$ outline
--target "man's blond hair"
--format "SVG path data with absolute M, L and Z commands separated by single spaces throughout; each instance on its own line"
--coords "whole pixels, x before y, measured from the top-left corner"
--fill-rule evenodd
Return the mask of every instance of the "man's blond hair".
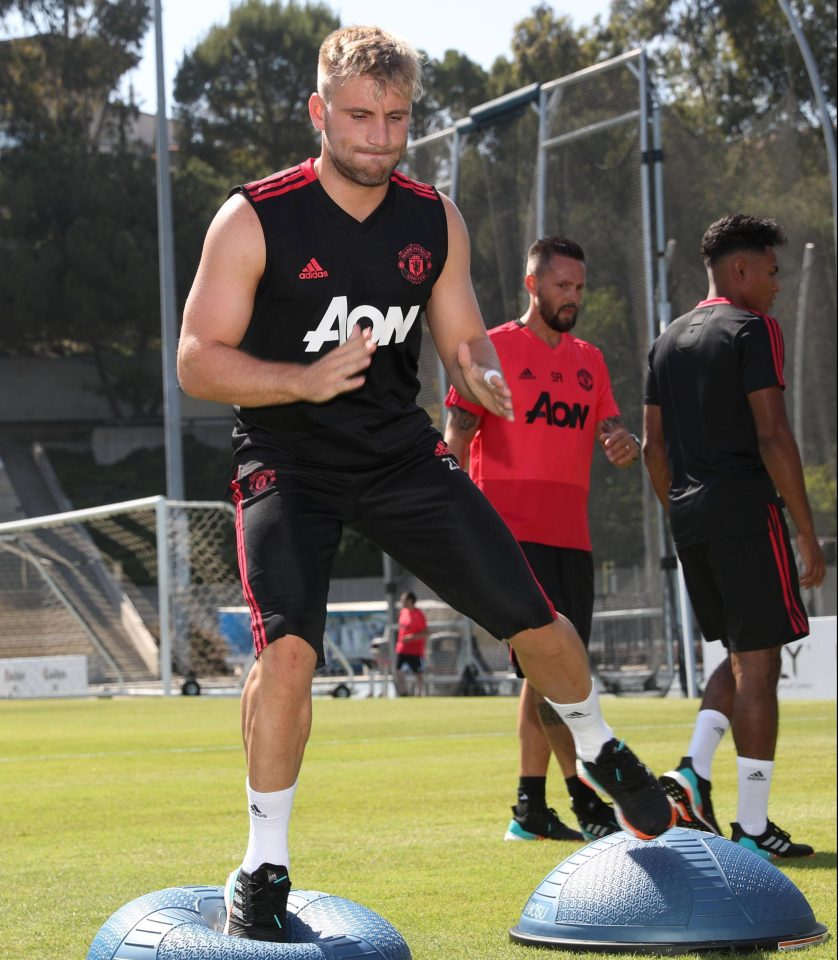
M 387 88 L 393 88 L 408 95 L 412 101 L 418 101 L 423 93 L 421 57 L 415 49 L 399 38 L 375 26 L 349 26 L 338 29 L 327 36 L 321 45 L 318 60 L 317 89 L 321 97 L 328 102 L 331 91 L 349 78 L 370 77 L 375 83 L 376 95 L 380 97 Z

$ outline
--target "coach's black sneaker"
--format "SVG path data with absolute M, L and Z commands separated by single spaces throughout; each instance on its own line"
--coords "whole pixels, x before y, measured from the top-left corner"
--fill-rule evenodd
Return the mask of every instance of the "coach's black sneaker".
M 571 806 L 573 812 L 577 819 L 584 838 L 592 841 L 619 831 L 621 828 L 617 820 L 613 806 L 604 802 L 598 795 L 591 793 L 590 797 L 582 801 L 573 800 Z
M 814 855 L 814 849 L 810 845 L 792 842 L 789 834 L 778 827 L 772 822 L 768 820 L 765 832 L 758 836 L 753 836 L 744 832 L 738 822 L 731 823 L 732 831 L 732 841 L 741 845 L 767 860 L 778 858 L 797 858 L 810 857 Z
M 612 739 L 604 744 L 596 760 L 592 762 L 577 760 L 577 771 L 579 778 L 591 788 L 608 794 L 614 800 L 616 817 L 622 828 L 640 839 L 649 840 L 661 834 L 674 825 L 676 816 L 661 785 L 651 772 L 621 740 Z
M 711 798 L 711 783 L 697 774 L 693 768 L 691 758 L 684 757 L 677 768 L 660 776 L 660 783 L 677 813 L 679 826 L 707 831 L 720 836 L 722 832 L 715 818 Z
M 284 866 L 261 864 L 251 875 L 240 868 L 230 873 L 225 888 L 225 904 L 227 908 L 227 921 L 223 932 L 229 936 L 260 941 L 284 943 L 288 940 L 286 915 L 287 901 L 291 886 L 288 871 Z
M 533 840 L 580 841 L 584 839 L 583 835 L 565 824 L 552 808 L 541 811 L 529 811 L 520 815 L 517 806 L 512 806 L 512 816 L 504 837 L 504 841 Z

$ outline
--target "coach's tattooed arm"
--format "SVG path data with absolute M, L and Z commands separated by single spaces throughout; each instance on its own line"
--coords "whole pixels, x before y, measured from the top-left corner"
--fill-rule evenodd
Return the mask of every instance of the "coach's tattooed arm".
M 482 417 L 464 409 L 458 406 L 450 406 L 448 410 L 448 415 L 445 433 L 445 439 L 449 450 L 457 459 L 463 469 L 468 469 L 469 446 L 481 423 Z
M 607 458 L 615 466 L 624 467 L 628 466 L 638 459 L 641 451 L 640 439 L 623 427 L 621 416 L 614 416 L 602 420 L 597 425 L 597 437 L 601 444 Z

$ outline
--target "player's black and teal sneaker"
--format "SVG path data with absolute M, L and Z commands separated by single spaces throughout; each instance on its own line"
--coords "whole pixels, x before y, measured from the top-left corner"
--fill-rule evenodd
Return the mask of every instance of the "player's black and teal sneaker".
M 577 760 L 577 773 L 580 779 L 592 789 L 607 794 L 614 801 L 616 817 L 622 828 L 640 839 L 649 840 L 661 834 L 674 825 L 676 814 L 659 782 L 622 740 L 612 739 L 605 743 L 595 761 Z
M 504 841 L 516 841 L 520 840 L 533 841 L 545 840 L 568 841 L 584 841 L 583 835 L 565 824 L 551 807 L 542 811 L 528 811 L 521 814 L 517 806 L 512 806 L 512 812 L 513 816 L 509 823 L 504 837 Z
M 264 863 L 250 875 L 240 868 L 230 873 L 225 888 L 225 904 L 227 908 L 227 918 L 224 933 L 234 937 L 260 941 L 283 943 L 288 942 L 287 925 L 287 901 L 291 886 L 287 868 Z
M 693 768 L 691 758 L 684 757 L 676 769 L 668 771 L 660 777 L 661 784 L 671 804 L 677 812 L 679 826 L 706 831 L 719 835 L 723 834 L 714 815 L 711 797 L 711 783 L 697 774 Z
M 592 841 L 619 831 L 621 828 L 617 820 L 613 806 L 606 803 L 596 794 L 590 794 L 588 799 L 581 801 L 574 800 L 571 805 L 573 812 L 577 819 L 584 838 Z
M 750 835 L 744 832 L 738 822 L 731 823 L 732 831 L 732 841 L 750 850 L 764 859 L 787 859 L 809 857 L 814 856 L 814 849 L 809 845 L 791 841 L 790 835 L 768 820 L 766 829 L 761 835 L 757 836 Z

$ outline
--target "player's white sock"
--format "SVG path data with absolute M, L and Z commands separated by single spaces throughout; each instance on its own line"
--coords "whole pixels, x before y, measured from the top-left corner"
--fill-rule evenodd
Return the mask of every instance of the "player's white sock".
M 290 870 L 290 857 L 288 845 L 288 825 L 297 783 L 284 790 L 264 793 L 253 790 L 246 779 L 246 788 L 248 803 L 250 826 L 248 846 L 241 866 L 247 873 L 251 873 L 263 863 L 286 866 Z
M 729 719 L 721 712 L 711 709 L 702 709 L 697 714 L 690 744 L 686 755 L 692 759 L 693 768 L 698 775 L 707 780 L 711 780 L 711 773 L 713 757 L 725 733 L 730 725 Z
M 547 700 L 556 711 L 570 730 L 574 740 L 577 756 L 586 761 L 594 761 L 599 754 L 603 744 L 614 737 L 613 732 L 603 719 L 596 687 L 592 686 L 591 692 L 585 700 L 570 704 L 560 704 Z
M 741 757 L 737 757 L 738 781 L 738 796 L 737 821 L 745 832 L 753 836 L 759 836 L 766 830 L 768 801 L 775 762 Z

